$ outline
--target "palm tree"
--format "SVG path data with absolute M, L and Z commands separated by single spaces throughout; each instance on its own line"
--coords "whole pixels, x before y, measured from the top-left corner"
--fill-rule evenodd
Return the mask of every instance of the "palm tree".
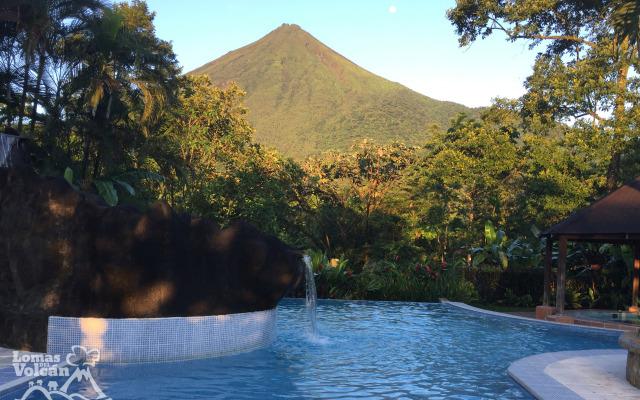
M 2 9 L 7 17 L 14 18 L 18 40 L 21 48 L 23 66 L 22 97 L 19 109 L 18 124 L 18 130 L 21 131 L 26 110 L 27 97 L 30 91 L 33 96 L 33 110 L 31 116 L 31 131 L 35 126 L 35 121 L 40 93 L 40 88 L 48 54 L 50 53 L 58 40 L 77 31 L 81 25 L 81 21 L 92 13 L 105 7 L 103 0 L 10 0 Z M 38 64 L 35 80 L 32 79 L 32 67 L 37 58 Z
M 39 59 L 33 98 L 33 104 L 30 125 L 30 131 L 32 134 L 35 128 L 40 91 L 40 87 L 42 82 L 44 71 L 47 60 L 56 55 L 55 46 L 67 37 L 79 32 L 85 28 L 85 19 L 89 15 L 105 8 L 105 3 L 101 0 L 76 0 L 72 1 L 62 0 L 49 0 L 44 2 L 46 5 L 46 13 L 49 21 L 47 25 L 49 28 L 45 33 L 46 35 L 38 46 L 38 61 Z
M 19 13 L 15 3 L 8 0 L 8 2 L 0 6 L 0 89 L 0 100 L 5 106 L 3 110 L 4 114 L 3 119 L 8 127 L 17 111 L 19 101 L 13 89 L 21 76 L 16 67 L 18 64 L 18 53 L 16 48 L 18 37 L 16 25 Z
M 152 22 L 154 14 L 149 12 L 145 2 L 133 1 L 131 5 L 123 3 L 102 11 L 100 17 L 92 20 L 84 40 L 76 50 L 82 61 L 72 83 L 80 93 L 87 119 L 84 135 L 84 156 L 83 175 L 93 180 L 100 175 L 114 172 L 114 168 L 127 164 L 147 139 L 151 131 L 148 127 L 152 124 L 157 124 L 163 112 L 177 95 L 179 68 L 170 44 L 155 37 Z M 93 157 L 93 168 L 88 160 Z
M 87 75 L 80 79 L 87 79 L 88 90 L 85 97 L 91 107 L 93 116 L 95 116 L 99 103 L 106 98 L 107 105 L 104 117 L 109 120 L 111 112 L 110 105 L 125 91 L 142 101 L 142 110 L 140 121 L 145 122 L 158 112 L 162 103 L 171 97 L 170 92 L 175 89 L 175 78 L 180 72 L 173 52 L 169 44 L 156 38 L 153 34 L 153 14 L 149 14 L 146 3 L 134 0 L 131 6 L 126 4 L 116 5 L 114 10 L 104 10 L 100 18 L 94 20 L 91 26 L 91 38 L 85 50 L 84 69 L 79 73 Z M 140 14 L 130 15 L 140 11 L 149 20 L 141 22 L 146 26 L 134 26 L 140 22 Z
M 612 2 L 612 10 L 609 18 L 609 22 L 615 31 L 618 42 L 622 43 L 627 39 L 630 46 L 637 51 L 640 50 L 638 46 L 640 43 L 640 0 L 616 0 Z

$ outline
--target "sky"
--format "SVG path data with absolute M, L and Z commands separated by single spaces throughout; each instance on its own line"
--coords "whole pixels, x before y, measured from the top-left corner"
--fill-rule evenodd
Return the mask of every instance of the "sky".
M 150 10 L 157 13 L 154 21 L 157 37 L 171 42 L 184 73 L 258 40 L 285 23 L 296 24 L 332 49 L 361 67 L 379 76 L 401 84 L 417 92 L 438 100 L 452 101 L 471 107 L 489 106 L 493 97 L 516 98 L 525 93 L 523 82 L 531 72 L 537 51 L 530 50 L 526 42 L 508 42 L 502 33 L 497 32 L 487 39 L 475 41 L 470 47 L 460 48 L 454 28 L 446 18 L 446 10 L 455 6 L 455 0 L 145 0 Z

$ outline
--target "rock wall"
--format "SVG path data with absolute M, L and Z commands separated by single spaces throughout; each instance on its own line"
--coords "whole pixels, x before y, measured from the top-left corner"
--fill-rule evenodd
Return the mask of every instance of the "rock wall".
M 64 179 L 38 176 L 30 167 L 18 166 L 1 172 L 0 182 L 6 182 L 0 189 L 0 345 L 43 351 L 46 341 L 46 319 L 49 315 L 112 318 L 216 315 L 273 309 L 282 297 L 297 286 L 302 279 L 301 253 L 290 248 L 275 237 L 264 235 L 248 224 L 239 221 L 225 230 L 208 219 L 174 212 L 166 202 L 158 201 L 145 212 L 129 206 L 108 207 L 99 197 L 73 190 Z

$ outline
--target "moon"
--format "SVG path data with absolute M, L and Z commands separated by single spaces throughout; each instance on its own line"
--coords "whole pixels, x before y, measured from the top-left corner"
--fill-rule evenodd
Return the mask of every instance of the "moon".
M 392 6 L 389 7 L 389 12 L 393 14 L 394 13 L 398 10 L 397 9 L 396 7 L 392 5 Z

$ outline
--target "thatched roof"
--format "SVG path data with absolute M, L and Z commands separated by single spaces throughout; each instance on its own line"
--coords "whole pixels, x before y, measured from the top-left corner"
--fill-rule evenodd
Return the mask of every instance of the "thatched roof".
M 640 241 L 640 175 L 615 191 L 584 208 L 557 224 L 542 232 L 539 236 L 554 239 L 560 236 L 567 236 L 568 240 L 605 242 L 616 243 L 630 243 Z

